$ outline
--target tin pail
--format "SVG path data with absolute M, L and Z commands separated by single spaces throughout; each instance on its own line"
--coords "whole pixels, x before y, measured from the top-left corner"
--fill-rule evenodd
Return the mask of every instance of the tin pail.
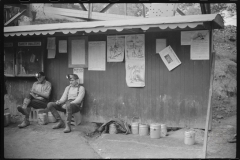
M 137 122 L 132 122 L 131 127 L 132 134 L 138 134 L 139 132 L 139 123 Z
M 51 112 L 48 112 L 48 122 L 51 123 L 55 123 L 56 121 L 55 117 L 53 116 Z
M 185 131 L 185 135 L 184 142 L 186 145 L 193 145 L 195 142 L 195 132 L 190 130 L 191 131 Z
M 156 138 L 156 139 L 160 138 L 161 134 L 161 125 L 156 123 L 155 124 L 151 124 L 150 127 L 150 137 L 152 138 Z
M 161 124 L 161 137 L 166 137 L 167 133 L 167 128 L 166 124 Z
M 10 113 L 4 113 L 4 126 L 8 126 L 10 123 Z
M 109 127 L 109 134 L 116 134 L 117 132 L 116 126 L 113 122 Z
M 148 135 L 148 125 L 146 124 L 139 124 L 139 134 L 140 136 L 144 136 Z
M 38 114 L 38 124 L 43 125 L 47 124 L 48 123 L 47 114 L 45 113 L 42 113 Z

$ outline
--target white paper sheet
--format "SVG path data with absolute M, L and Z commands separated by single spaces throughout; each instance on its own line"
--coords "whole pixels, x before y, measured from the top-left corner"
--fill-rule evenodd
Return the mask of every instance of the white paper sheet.
M 145 59 L 145 38 L 144 34 L 137 34 L 133 35 L 126 35 L 125 38 L 125 58 L 128 59 Z
M 55 39 L 57 38 L 54 37 L 48 37 L 47 40 L 47 49 L 56 49 Z
M 134 60 L 136 59 L 130 60 L 130 59 L 125 62 L 126 74 L 126 82 L 128 87 L 144 87 L 145 85 L 145 59 L 141 60 Z
M 161 51 L 166 48 L 166 39 L 156 39 L 156 52 L 157 54 Z
M 88 43 L 88 70 L 92 70 L 105 71 L 106 69 L 106 42 L 104 41 L 92 41 Z
M 58 44 L 59 48 L 59 53 L 67 53 L 67 40 L 59 40 L 59 46 Z
M 82 68 L 73 68 L 73 74 L 74 74 L 78 75 L 79 79 L 79 83 L 82 84 L 84 83 L 84 69 Z
M 48 59 L 50 59 L 55 58 L 56 52 L 56 50 L 54 49 L 48 49 Z
M 209 49 L 210 45 L 209 40 L 209 31 L 197 31 L 193 36 L 191 43 L 190 58 L 192 60 L 209 60 Z
M 124 58 L 125 42 L 125 36 L 108 36 L 107 39 L 107 62 L 122 62 Z
M 163 50 L 160 52 L 159 53 L 160 56 L 164 63 L 168 69 L 170 71 L 176 67 L 181 64 L 181 62 L 171 47 L 172 46 L 169 46 L 167 47 Z
M 85 40 L 72 40 L 71 47 L 72 52 L 71 54 L 72 58 L 71 61 L 72 59 L 72 63 L 73 65 L 80 64 L 85 64 Z

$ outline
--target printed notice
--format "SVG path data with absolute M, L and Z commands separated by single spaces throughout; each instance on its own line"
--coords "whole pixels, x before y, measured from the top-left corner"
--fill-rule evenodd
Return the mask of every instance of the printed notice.
M 56 50 L 54 49 L 48 49 L 48 59 L 50 59 L 55 58 L 56 52 Z
M 105 71 L 106 69 L 106 42 L 104 41 L 92 41 L 88 43 L 88 49 L 89 53 L 88 58 L 88 70 L 92 70 Z
M 75 64 L 85 64 L 85 41 L 83 40 L 72 40 L 71 46 L 72 52 L 72 62 L 73 66 Z
M 164 49 L 166 48 L 166 39 L 156 39 L 156 53 L 158 53 Z
M 108 36 L 107 39 L 107 62 L 122 62 L 124 58 L 125 42 L 125 36 Z
M 181 64 L 181 61 L 180 61 L 175 53 L 171 47 L 172 46 L 169 46 L 167 47 L 163 50 L 160 52 L 159 53 L 160 56 L 164 63 L 168 69 L 170 71 L 176 67 Z
M 59 40 L 59 53 L 67 53 L 67 40 Z
M 47 42 L 47 49 L 56 49 L 55 38 L 56 37 L 48 37 Z
M 84 83 L 84 69 L 82 68 L 73 68 L 73 74 L 74 74 L 78 75 L 79 79 L 79 83 L 82 84 Z
M 190 59 L 193 60 L 209 60 L 209 31 L 197 31 L 199 32 L 195 33 L 192 39 L 190 53 Z

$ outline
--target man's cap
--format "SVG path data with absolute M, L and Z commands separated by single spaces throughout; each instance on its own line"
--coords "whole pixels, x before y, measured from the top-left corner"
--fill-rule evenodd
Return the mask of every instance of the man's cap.
M 42 76 L 45 76 L 44 72 L 37 72 L 35 75 L 36 78 L 38 78 Z
M 68 79 L 76 79 L 74 80 L 79 79 L 78 75 L 74 74 L 73 74 L 67 74 L 66 77 Z

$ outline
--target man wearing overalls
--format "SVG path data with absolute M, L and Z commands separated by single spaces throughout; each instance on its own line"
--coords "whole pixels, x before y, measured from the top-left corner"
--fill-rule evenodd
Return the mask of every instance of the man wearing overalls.
M 80 107 L 85 94 L 85 90 L 83 86 L 82 86 L 78 83 L 79 77 L 75 74 L 71 74 L 66 76 L 70 83 L 70 85 L 66 87 L 64 92 L 61 98 L 55 102 L 49 102 L 47 105 L 48 110 L 50 111 L 57 121 L 57 123 L 54 127 L 53 125 L 53 129 L 56 129 L 65 127 L 64 132 L 64 133 L 68 133 L 71 132 L 71 122 L 72 114 L 73 114 L 80 111 Z M 66 112 L 66 117 L 67 115 L 66 122 L 66 126 L 57 111 Z

